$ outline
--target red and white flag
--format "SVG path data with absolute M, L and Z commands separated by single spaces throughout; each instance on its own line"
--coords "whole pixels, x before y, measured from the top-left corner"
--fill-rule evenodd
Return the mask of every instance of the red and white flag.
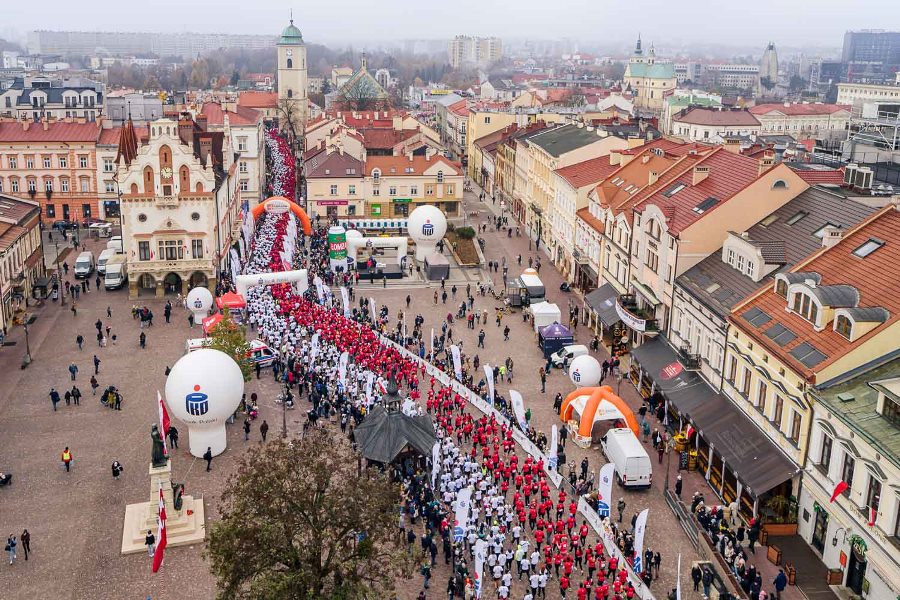
M 152 572 L 156 574 L 162 564 L 164 557 L 164 552 L 167 545 L 166 530 L 166 514 L 163 490 L 160 485 L 159 494 L 158 519 L 158 527 L 157 540 L 152 563 Z
M 159 391 L 158 392 L 158 403 L 159 421 L 163 444 L 163 454 L 168 457 L 168 453 L 166 439 L 170 427 L 171 421 L 169 416 L 163 399 Z
M 843 493 L 849 487 L 847 483 L 843 481 L 839 481 L 835 487 L 830 499 L 830 503 L 833 503 L 839 495 Z
M 869 515 L 867 526 L 874 527 L 877 516 L 877 509 L 873 507 L 869 507 L 868 511 Z

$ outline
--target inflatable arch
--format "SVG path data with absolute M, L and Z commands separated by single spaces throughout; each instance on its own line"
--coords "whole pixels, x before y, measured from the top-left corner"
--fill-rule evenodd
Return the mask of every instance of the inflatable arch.
M 306 212 L 297 204 L 282 196 L 276 196 L 267 199 L 252 209 L 251 213 L 256 221 L 263 212 L 277 214 L 281 214 L 290 210 L 301 222 L 303 232 L 307 235 L 311 235 L 312 231 L 311 222 Z
M 308 277 L 308 272 L 305 268 L 300 270 L 262 273 L 253 275 L 249 274 L 235 276 L 235 286 L 238 294 L 245 298 L 250 287 L 261 285 L 267 286 L 282 283 L 292 283 L 296 285 L 296 290 L 299 295 L 305 293 L 309 286 Z
M 633 412 L 622 399 L 613 392 L 610 386 L 580 388 L 572 392 L 565 398 L 560 411 L 560 418 L 564 423 L 574 418 L 573 413 L 578 413 L 579 426 L 577 433 L 573 432 L 573 440 L 590 444 L 592 437 L 592 431 L 596 422 L 606 420 L 622 419 L 637 437 L 639 433 L 638 424 Z

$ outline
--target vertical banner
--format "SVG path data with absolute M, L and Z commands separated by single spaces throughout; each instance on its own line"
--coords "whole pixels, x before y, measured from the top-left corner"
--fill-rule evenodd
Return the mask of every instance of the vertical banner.
M 558 428 L 556 424 L 553 424 L 551 430 L 551 440 L 548 458 L 548 465 L 551 470 L 556 470 L 558 466 L 558 456 L 557 452 L 558 440 Z
M 486 558 L 487 545 L 487 541 L 482 539 L 478 539 L 475 544 L 474 549 L 475 568 L 474 575 L 475 598 L 481 599 L 482 587 L 482 579 L 484 563 Z
M 346 379 L 349 356 L 349 352 L 345 351 L 339 356 L 339 379 L 341 383 L 346 387 Z
M 649 508 L 640 512 L 636 520 L 634 531 L 634 548 L 635 554 L 633 570 L 638 574 L 642 573 L 644 569 L 648 565 L 643 565 L 644 537 L 649 510 Z
M 373 400 L 373 388 L 375 379 L 375 375 L 373 372 L 369 371 L 366 378 L 365 392 L 366 398 L 370 404 Z
M 611 513 L 612 491 L 612 486 L 615 467 L 614 463 L 606 463 L 600 470 L 598 474 L 598 503 L 597 512 L 601 518 L 609 517 Z
M 527 429 L 528 427 L 526 418 L 523 398 L 518 391 L 510 389 L 509 391 L 513 412 L 522 431 L 527 433 Z
M 454 369 L 457 380 L 462 381 L 462 372 L 461 357 L 459 348 L 455 344 L 450 347 L 453 360 L 454 364 Z
M 432 487 L 436 487 L 436 482 L 439 470 L 440 470 L 440 443 L 436 441 L 433 446 L 432 453 L 432 463 L 433 461 L 431 477 L 432 481 Z
M 472 490 L 471 486 L 463 489 L 459 490 L 456 501 L 453 532 L 454 536 L 454 541 L 458 543 L 464 539 L 468 519 L 471 501 Z
M 318 332 L 313 335 L 311 342 L 311 360 L 314 362 L 318 354 L 319 348 L 319 334 Z
M 434 329 L 432 326 L 431 330 L 430 343 L 430 361 L 434 362 Z
M 681 591 L 681 555 L 679 552 L 677 563 L 677 568 L 676 591 L 676 600 L 681 600 L 682 596 Z
M 343 305 L 343 312 L 345 318 L 351 318 L 351 310 L 349 298 L 349 294 L 348 290 L 346 286 L 341 286 L 340 289 Z
M 374 298 L 370 297 L 369 302 L 370 314 L 373 327 L 375 327 L 377 322 L 376 315 L 376 306 Z
M 494 407 L 495 395 L 495 383 L 493 373 L 493 368 L 488 364 L 484 364 L 483 368 L 486 378 L 489 394 L 488 402 L 490 406 Z
M 324 302 L 324 292 L 323 283 L 322 279 L 318 276 L 316 276 L 313 281 L 316 288 L 318 300 L 320 304 Z

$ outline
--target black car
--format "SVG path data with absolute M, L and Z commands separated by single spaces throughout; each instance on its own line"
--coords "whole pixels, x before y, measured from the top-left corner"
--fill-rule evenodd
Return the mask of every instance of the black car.
M 52 228 L 62 231 L 76 229 L 78 228 L 78 224 L 76 221 L 62 220 L 57 220 L 53 222 Z

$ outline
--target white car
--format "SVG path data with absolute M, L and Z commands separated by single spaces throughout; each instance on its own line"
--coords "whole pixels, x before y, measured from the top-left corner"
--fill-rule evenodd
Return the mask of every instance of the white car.
M 590 353 L 588 347 L 584 345 L 576 344 L 578 345 L 567 345 L 551 355 L 551 362 L 554 367 L 562 367 L 567 357 L 570 364 L 574 358 Z

